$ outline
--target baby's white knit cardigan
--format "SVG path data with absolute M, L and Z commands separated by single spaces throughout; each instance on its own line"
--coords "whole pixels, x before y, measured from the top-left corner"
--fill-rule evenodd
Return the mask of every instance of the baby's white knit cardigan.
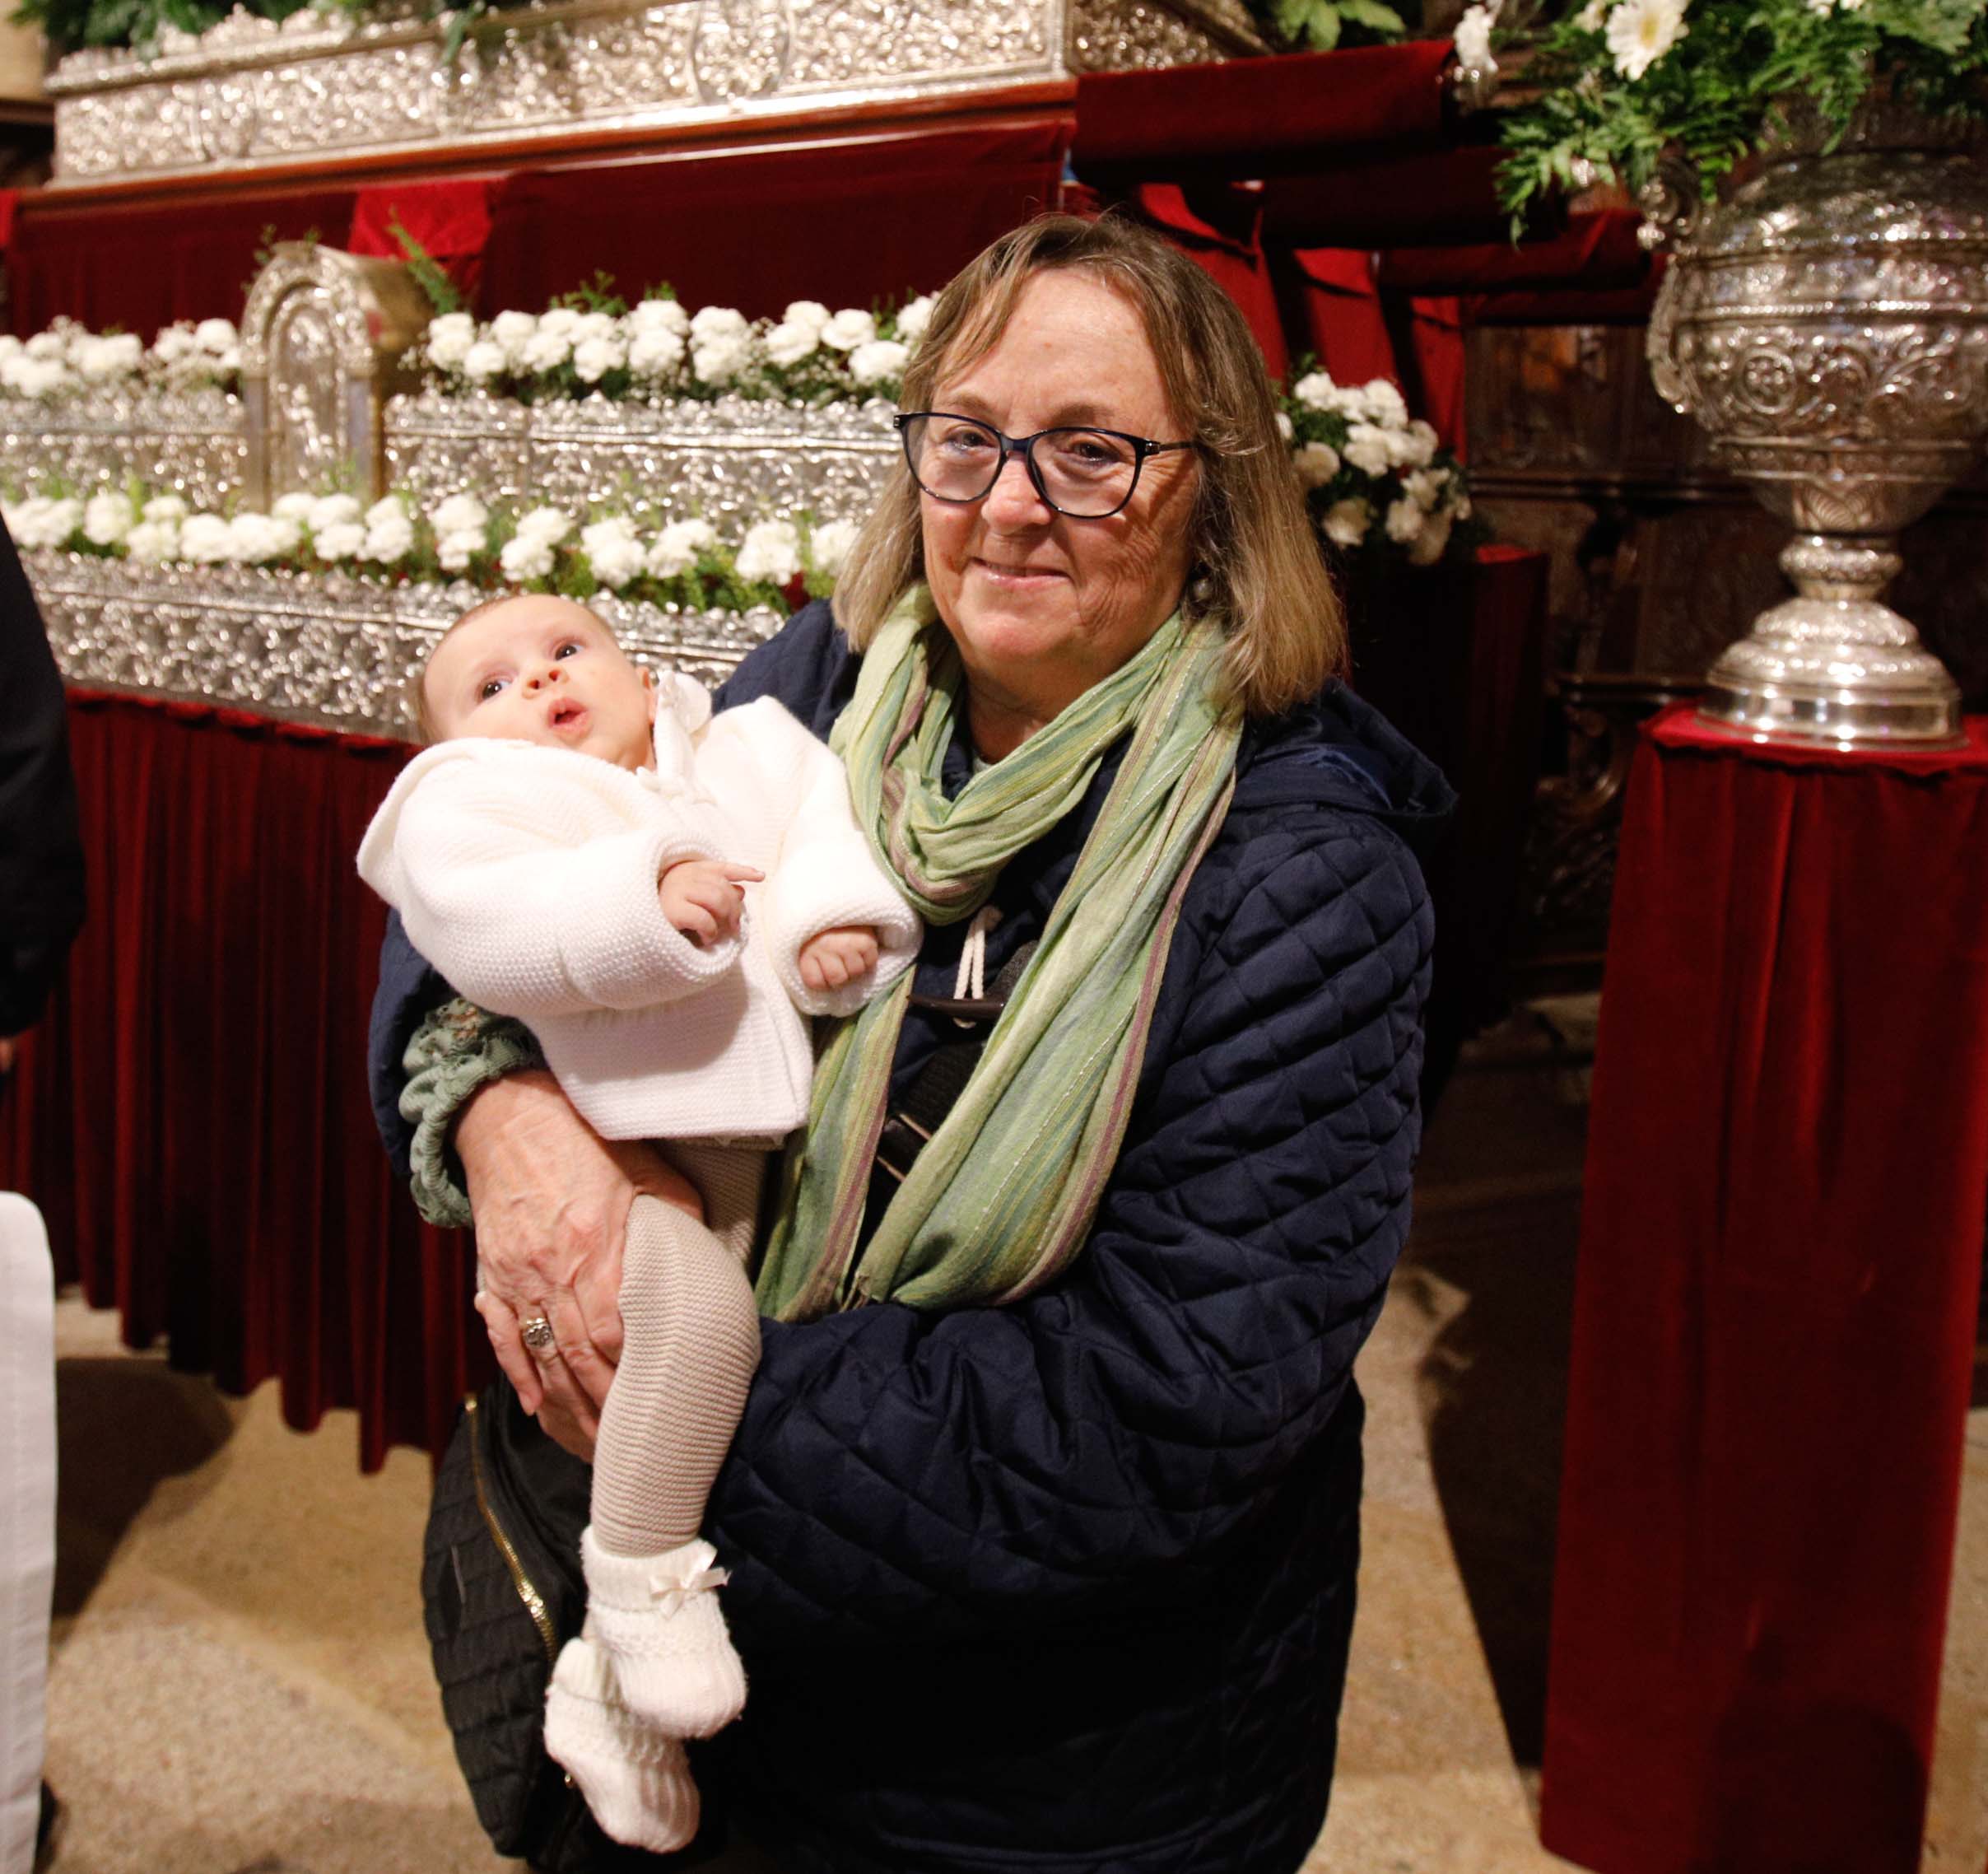
M 703 688 L 680 675 L 660 679 L 654 767 L 633 773 L 592 755 L 520 742 L 467 738 L 429 747 L 403 771 L 367 831 L 358 856 L 361 877 L 400 913 L 412 942 L 462 996 L 531 1026 L 560 1084 L 594 1129 L 607 1138 L 776 1138 L 805 1120 L 812 1071 L 805 1015 L 850 1014 L 910 964 L 922 934 L 919 921 L 882 872 L 854 822 L 844 770 L 826 747 L 778 703 L 766 697 L 713 716 Z M 760 868 L 766 882 L 748 887 L 743 935 L 700 949 L 668 924 L 658 904 L 657 882 L 665 867 L 687 858 L 719 858 Z M 882 951 L 878 969 L 835 991 L 810 991 L 799 977 L 798 950 L 820 930 L 852 925 L 875 927 Z

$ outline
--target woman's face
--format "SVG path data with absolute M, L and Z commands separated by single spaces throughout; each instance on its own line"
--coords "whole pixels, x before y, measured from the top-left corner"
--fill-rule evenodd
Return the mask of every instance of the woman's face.
M 1129 506 L 1110 518 L 1082 520 L 1060 515 L 1043 502 L 1019 456 L 1009 459 L 994 488 L 980 501 L 960 506 L 921 496 L 924 554 L 929 590 L 966 664 L 977 718 L 990 706 L 1031 727 L 1039 726 L 1131 658 L 1177 607 L 1190 566 L 1189 529 L 1199 473 L 1192 451 L 1148 458 Z M 1166 442 L 1184 440 L 1137 310 L 1120 293 L 1084 273 L 1058 269 L 1041 273 L 1025 287 L 999 343 L 963 372 L 934 388 L 933 408 L 976 418 L 1013 437 L 1063 426 L 1096 426 Z

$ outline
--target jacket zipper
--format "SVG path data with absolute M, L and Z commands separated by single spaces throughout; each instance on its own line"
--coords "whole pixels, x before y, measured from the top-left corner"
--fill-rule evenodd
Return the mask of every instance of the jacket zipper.
M 465 1409 L 468 1419 L 473 1480 L 477 1507 L 510 1573 L 514 1587 L 538 1630 L 550 1667 L 556 1662 L 559 1647 L 555 1629 L 543 1597 L 526 1574 L 514 1545 L 502 1527 L 487 1499 L 478 1419 L 478 1401 L 473 1396 L 466 1400 Z

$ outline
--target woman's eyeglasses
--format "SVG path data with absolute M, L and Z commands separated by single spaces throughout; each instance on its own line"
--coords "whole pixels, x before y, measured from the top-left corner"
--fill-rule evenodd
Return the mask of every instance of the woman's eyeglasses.
M 1060 427 L 1016 439 L 975 419 L 938 411 L 901 413 L 893 420 L 903 439 L 908 467 L 920 488 L 936 501 L 971 504 L 990 492 L 1012 455 L 1019 455 L 1036 492 L 1051 509 L 1070 518 L 1105 519 L 1124 508 L 1135 490 L 1143 464 L 1152 455 L 1194 448 L 1192 441 L 1164 442 L 1109 430 Z

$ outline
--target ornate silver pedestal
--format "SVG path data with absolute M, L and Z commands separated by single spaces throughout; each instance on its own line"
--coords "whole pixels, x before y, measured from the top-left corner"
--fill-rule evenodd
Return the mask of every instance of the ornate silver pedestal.
M 1880 595 L 1902 566 L 1897 537 L 1971 467 L 1988 429 L 1988 176 L 1967 148 L 1949 146 L 1923 124 L 1873 116 L 1832 155 L 1790 145 L 1728 201 L 1694 217 L 1674 213 L 1684 195 L 1676 179 L 1647 208 L 1674 223 L 1680 236 L 1651 321 L 1647 355 L 1659 393 L 1706 427 L 1717 461 L 1749 480 L 1763 503 L 1799 531 L 1780 559 L 1799 596 L 1768 609 L 1714 665 L 1702 713 L 1715 722 L 1753 734 L 1855 745 L 1948 741 L 1960 729 L 1960 696 L 1949 675 Z

